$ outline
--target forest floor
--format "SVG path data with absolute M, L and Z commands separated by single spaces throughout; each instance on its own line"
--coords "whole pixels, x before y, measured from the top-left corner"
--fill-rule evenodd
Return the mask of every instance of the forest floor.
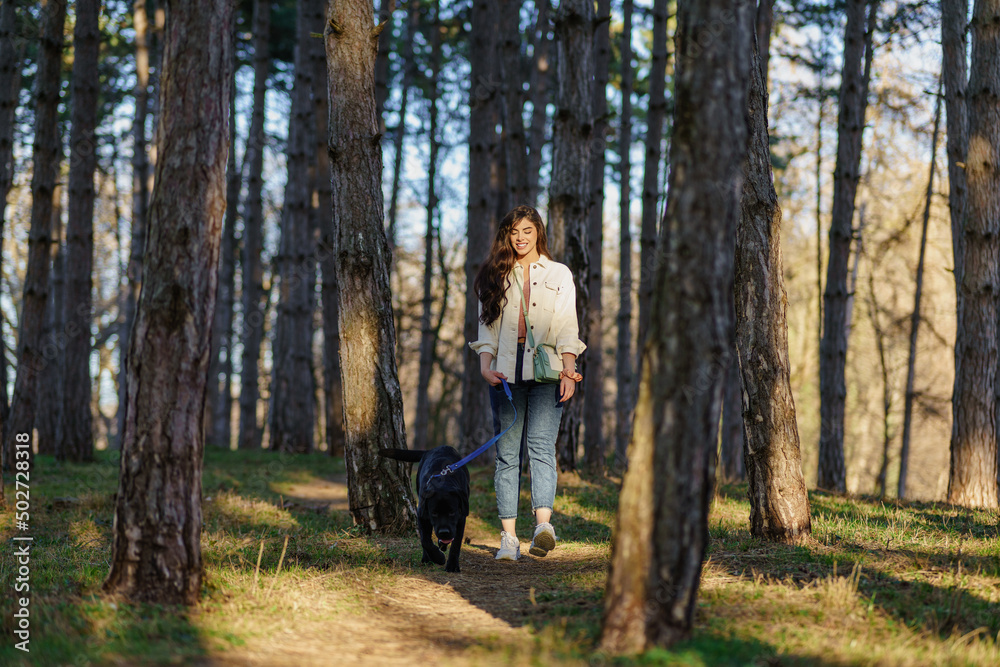
M 708 558 L 703 571 L 693 639 L 671 649 L 613 658 L 596 652 L 619 479 L 561 474 L 555 510 L 559 546 L 544 559 L 527 556 L 531 522 L 521 524 L 522 559 L 513 563 L 493 560 L 499 540 L 490 470 L 474 469 L 472 505 L 459 574 L 421 563 L 417 538 L 365 537 L 350 525 L 343 461 L 318 454 L 300 456 L 208 450 L 205 461 L 203 554 L 206 575 L 201 603 L 191 609 L 130 604 L 100 592 L 108 568 L 118 461 L 113 452 L 99 452 L 95 465 L 63 465 L 46 456 L 37 457 L 31 474 L 30 655 L 15 649 L 15 536 L 12 477 L 5 476 L 8 505 L 0 514 L 4 546 L 0 559 L 2 632 L 0 665 L 414 665 L 549 665 L 1000 665 L 1000 531 L 997 513 L 969 511 L 933 503 L 903 503 L 811 493 L 813 539 L 797 548 L 764 543 L 749 536 L 745 485 L 722 486 L 713 504 Z M 526 483 L 522 488 L 521 516 L 531 516 Z

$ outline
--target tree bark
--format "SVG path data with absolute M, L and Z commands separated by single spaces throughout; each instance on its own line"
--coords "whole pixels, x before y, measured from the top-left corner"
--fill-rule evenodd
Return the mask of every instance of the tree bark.
M 866 202 L 862 202 L 858 210 L 858 227 L 852 234 L 855 241 L 855 250 L 853 256 L 853 262 L 848 281 L 847 290 L 845 325 L 845 337 L 849 340 L 853 325 L 853 310 L 859 270 L 860 258 L 863 253 L 864 235 L 864 229 L 866 218 Z
M 588 224 L 588 252 L 590 264 L 587 276 L 589 297 L 588 319 L 583 323 L 584 337 L 594 343 L 588 348 L 587 363 L 588 373 L 584 378 L 584 461 L 587 468 L 593 471 L 604 470 L 605 444 L 603 429 L 604 413 L 603 335 L 602 266 L 604 237 L 603 226 L 605 171 L 605 155 L 608 108 L 606 94 L 609 75 L 610 23 L 610 0 L 598 0 L 595 24 L 594 49 L 595 77 L 593 91 L 592 113 L 595 117 L 591 154 L 592 159 L 590 176 L 591 200 Z
M 496 193 L 495 200 L 495 217 L 500 221 L 513 206 L 509 190 L 508 167 L 506 156 L 507 132 L 504 124 L 504 105 L 503 86 L 500 82 L 503 76 L 502 57 L 502 45 L 499 39 L 494 42 L 495 51 L 490 60 L 492 64 L 487 85 L 500 88 L 500 94 L 496 96 L 492 110 L 493 116 L 493 125 L 499 128 L 498 141 L 498 150 L 494 154 L 494 162 L 492 170 Z
M 501 99 L 504 155 L 506 166 L 507 195 L 510 208 L 528 203 L 528 184 L 527 147 L 523 116 L 524 95 L 523 88 L 520 15 L 522 0 L 500 0 L 497 4 L 500 39 L 499 49 L 501 73 L 499 77 L 503 94 Z
M 965 165 L 969 138 L 969 113 L 967 95 L 968 76 L 967 51 L 968 0 L 947 0 L 941 4 L 942 22 L 942 76 L 945 93 L 946 127 L 949 192 L 949 207 L 952 237 L 956 297 L 961 300 L 962 292 L 964 227 L 968 203 L 968 190 Z
M 786 543 L 800 543 L 811 533 L 809 505 L 802 469 L 794 401 L 791 389 L 787 334 L 787 298 L 784 286 L 780 240 L 781 214 L 773 182 L 767 122 L 767 93 L 757 49 L 751 49 L 752 56 L 747 121 L 750 134 L 747 156 L 743 164 L 744 179 L 741 203 L 741 215 L 736 237 L 736 334 L 743 388 L 743 420 L 746 450 L 744 456 L 749 488 L 751 534 L 756 537 Z
M 733 343 L 733 352 L 726 372 L 721 425 L 720 469 L 719 474 L 722 480 L 729 482 L 742 482 L 746 477 L 746 470 L 744 460 L 744 428 L 742 412 L 743 392 L 739 358 L 736 352 L 736 342 L 734 338 Z
M 34 425 L 38 436 L 37 453 L 47 455 L 57 455 L 62 439 L 65 369 L 66 363 L 63 314 L 65 299 L 65 257 L 63 237 L 64 229 L 62 218 L 62 186 L 57 184 L 54 192 L 50 252 L 49 294 L 41 336 L 41 350 L 46 363 L 39 377 L 36 400 L 41 409 L 37 411 Z M 62 157 L 60 148 L 60 162 Z
M 771 35 L 773 30 L 773 12 L 774 0 L 758 0 L 755 18 L 755 26 L 756 38 L 763 79 L 764 89 L 768 89 L 769 67 L 769 55 Z
M 344 382 L 346 444 L 345 455 L 351 512 L 356 524 L 370 531 L 411 533 L 415 526 L 415 510 L 405 464 L 376 456 L 379 448 L 406 448 L 402 400 L 395 359 L 395 333 L 389 285 L 390 252 L 383 225 L 382 160 L 374 98 L 374 64 L 379 30 L 373 27 L 373 6 L 363 0 L 347 0 L 334 4 L 325 31 L 330 109 L 329 149 L 333 172 L 333 232 L 340 300 L 341 359 Z
M 859 174 L 868 85 L 862 67 L 862 59 L 865 53 L 865 10 L 870 0 L 847 0 L 847 21 L 839 109 L 837 162 L 834 177 L 833 211 L 831 215 L 830 250 L 824 299 L 824 319 L 820 368 L 821 420 L 818 485 L 822 488 L 841 493 L 846 492 L 846 476 L 843 447 L 844 427 L 844 407 L 846 395 L 845 370 L 848 337 L 846 328 L 848 291 L 847 278 L 855 203 Z M 872 0 L 871 13 L 876 12 L 877 0 Z
M 384 136 L 386 129 L 384 114 L 385 103 L 389 93 L 389 53 L 391 49 L 392 37 L 392 16 L 396 6 L 396 0 L 381 0 L 379 7 L 379 25 L 386 24 L 384 29 L 380 33 L 375 73 L 376 111 L 380 126 L 380 134 Z
M 632 143 L 632 108 L 631 97 L 633 84 L 632 55 L 631 47 L 633 4 L 632 0 L 623 0 L 623 24 L 620 49 L 622 65 L 621 78 L 621 91 L 622 101 L 619 128 L 620 183 L 619 308 L 617 319 L 616 400 L 615 467 L 623 471 L 626 465 L 628 442 L 631 430 L 633 403 L 633 378 L 635 374 L 632 362 L 632 247 L 630 202 L 631 194 L 631 163 L 630 150 Z
M 435 346 L 438 332 L 432 326 L 433 297 L 432 287 L 435 235 L 435 217 L 438 206 L 436 187 L 438 154 L 440 143 L 438 136 L 438 113 L 439 79 L 442 55 L 442 39 L 438 0 L 433 1 L 433 18 L 430 22 L 431 36 L 431 80 L 426 83 L 429 89 L 429 120 L 428 135 L 429 151 L 424 268 L 421 325 L 416 414 L 414 429 L 414 449 L 420 450 L 429 449 L 428 429 L 430 412 L 429 387 L 435 355 Z
M 229 450 L 231 440 L 232 393 L 231 388 L 233 366 L 232 362 L 235 285 L 235 269 L 237 245 L 235 229 L 238 210 L 242 175 L 236 159 L 236 113 L 234 80 L 234 93 L 230 100 L 229 141 L 229 155 L 227 160 L 226 195 L 227 203 L 222 234 L 215 319 L 212 330 L 212 343 L 206 405 L 206 418 L 210 425 L 207 435 L 208 442 L 219 448 Z M 239 65 L 234 60 L 234 70 Z
M 14 120 L 21 89 L 21 71 L 25 40 L 15 35 L 17 23 L 16 1 L 6 0 L 0 3 L 0 248 L 2 248 L 5 224 L 5 211 L 7 196 L 12 186 L 14 163 L 13 149 L 14 143 Z M 0 346 L 0 434 L 8 418 L 9 404 L 7 389 L 7 361 L 5 351 Z M 0 503 L 3 499 L 3 494 L 0 490 Z
M 222 218 L 226 204 L 225 173 L 229 134 L 227 125 L 232 84 L 232 4 L 227 0 L 167 0 L 155 182 L 150 203 L 149 236 L 145 259 L 145 284 L 141 294 L 129 356 L 126 419 L 113 532 L 112 567 L 104 589 L 134 600 L 168 604 L 195 604 L 199 598 L 202 574 L 201 546 L 201 463 L 204 446 L 204 403 L 214 314 Z
M 915 279 L 914 306 L 911 318 L 907 372 L 904 401 L 904 416 L 897 495 L 898 499 L 905 499 L 912 425 L 912 408 L 916 396 L 915 387 L 915 370 L 918 332 L 921 320 L 921 306 L 927 233 L 934 190 L 934 180 L 942 101 L 940 80 L 936 99 L 934 121 L 932 135 L 930 168 L 923 215 L 918 260 Z
M 98 66 L 100 42 L 99 21 L 101 6 L 100 0 L 80 0 L 77 4 L 74 43 L 72 114 L 70 144 L 69 204 L 66 237 L 67 256 L 64 317 L 66 337 L 66 348 L 64 420 L 64 438 L 56 453 L 60 459 L 80 462 L 93 460 L 93 445 L 91 400 L 92 384 L 90 371 L 92 306 L 93 224 L 95 194 L 94 177 L 96 166 L 96 137 L 99 85 Z
M 661 145 L 664 134 L 663 129 L 666 110 L 665 86 L 667 57 L 667 29 L 668 7 L 667 0 L 653 0 L 652 60 L 649 77 L 649 101 L 647 111 L 646 153 L 643 179 L 640 242 L 640 280 L 638 302 L 639 307 L 638 346 L 641 352 L 649 325 L 653 286 L 653 281 L 658 270 L 656 250 L 657 232 L 656 223 L 660 184 Z
M 8 420 L 4 422 L 4 469 L 12 465 L 16 435 L 26 433 L 31 440 L 36 417 L 38 386 L 41 372 L 53 361 L 54 355 L 44 349 L 41 335 L 49 296 L 50 250 L 55 193 L 61 152 L 58 111 L 60 95 L 63 35 L 67 4 L 65 0 L 44 0 L 41 7 L 42 23 L 36 74 L 33 167 L 31 186 L 32 199 L 27 264 L 22 297 L 17 350 L 17 371 Z
M 287 171 L 278 266 L 280 270 L 278 308 L 272 347 L 273 353 L 272 394 L 270 415 L 270 450 L 277 452 L 306 453 L 312 451 L 314 421 L 314 385 L 312 371 L 312 295 L 315 271 L 315 259 L 310 231 L 311 191 L 309 177 L 311 151 L 308 139 L 315 122 L 311 100 L 313 73 L 309 65 L 310 37 L 310 0 L 299 0 L 295 54 L 295 79 L 289 123 L 287 153 Z
M 135 115 L 133 123 L 132 188 L 132 208 L 130 252 L 127 271 L 128 285 L 125 292 L 122 317 L 118 339 L 119 354 L 118 411 L 118 446 L 124 433 L 125 407 L 127 399 L 127 358 L 136 309 L 143 278 L 143 262 L 148 214 L 150 165 L 147 150 L 146 122 L 149 114 L 150 58 L 150 32 L 148 7 L 151 3 L 146 0 L 133 0 L 133 26 L 135 31 L 136 63 L 136 85 L 134 89 Z
M 261 259 L 263 232 L 263 202 L 262 198 L 265 137 L 264 126 L 267 79 L 270 68 L 269 38 L 270 28 L 270 3 L 264 0 L 255 0 L 253 12 L 254 38 L 254 77 L 253 104 L 244 161 L 248 165 L 247 184 L 247 198 L 244 211 L 243 252 L 242 261 L 242 296 L 243 312 L 240 403 L 240 421 L 238 445 L 240 449 L 259 449 L 261 445 L 261 432 L 257 420 L 259 365 L 260 351 L 265 321 L 265 311 L 263 295 L 263 271 Z
M 529 94 L 532 106 L 526 171 L 527 175 L 527 203 L 533 206 L 537 203 L 539 192 L 539 181 L 542 150 L 545 143 L 545 133 L 547 118 L 548 82 L 551 65 L 550 56 L 551 45 L 549 16 L 550 12 L 550 0 L 535 0 L 536 18 L 534 33 L 536 37 L 532 59 L 532 67 L 529 79 Z
M 492 55 L 495 51 L 494 9 L 492 2 L 473 3 L 471 11 L 470 55 L 471 79 L 469 150 L 469 191 L 467 209 L 467 249 L 465 267 L 465 292 L 466 298 L 463 335 L 466 342 L 478 339 L 478 299 L 474 289 L 474 281 L 485 259 L 497 225 L 495 217 L 496 189 L 490 172 L 497 146 L 493 109 L 496 103 L 497 88 L 489 84 Z M 468 347 L 464 345 L 464 368 L 462 384 L 462 439 L 460 451 L 466 453 L 473 451 L 494 434 L 487 386 L 481 375 L 479 356 Z M 493 455 L 492 447 L 479 459 L 486 460 Z
M 676 104 L 667 206 L 661 231 L 656 287 L 649 332 L 643 348 L 642 378 L 630 451 L 630 465 L 624 481 L 607 591 L 602 641 L 604 651 L 635 653 L 654 645 L 668 645 L 690 635 L 697 590 L 708 536 L 708 511 L 714 471 L 710 464 L 717 441 L 725 362 L 731 353 L 732 304 L 729 296 L 733 277 L 732 250 L 735 235 L 747 133 L 744 117 L 752 30 L 751 6 L 746 0 L 684 2 L 678 2 Z M 724 24 L 727 39 L 713 38 Z
M 314 60 L 314 98 L 316 106 L 316 158 L 319 243 L 318 249 L 322 276 L 322 322 L 324 337 L 323 358 L 327 454 L 331 456 L 343 456 L 345 443 L 343 405 L 343 386 L 341 378 L 338 323 L 339 319 L 339 289 L 336 273 L 336 257 L 333 248 L 331 164 L 328 149 L 329 119 L 329 102 L 327 92 L 327 64 L 324 44 L 319 40 L 315 40 L 313 54 Z M 391 26 L 390 19 L 385 17 L 379 24 L 386 23 L 386 32 Z M 381 51 L 385 35 L 379 41 Z
M 1000 110 L 995 103 L 1000 92 L 1000 74 L 996 66 L 1000 58 L 1000 0 L 978 0 L 974 5 L 972 23 L 972 41 L 968 95 L 969 139 L 965 164 L 968 192 L 967 210 L 962 231 L 963 272 L 960 286 L 955 351 L 955 383 L 953 397 L 953 422 L 948 502 L 969 507 L 998 508 L 996 383 L 998 368 L 998 286 L 1000 282 Z
M 585 324 L 589 321 L 590 300 L 588 230 L 591 201 L 591 177 L 593 124 L 593 77 L 594 69 L 593 38 L 594 5 L 588 0 L 560 0 L 555 19 L 557 54 L 557 97 L 553 136 L 552 175 L 549 190 L 548 244 L 555 258 L 568 266 L 575 277 L 577 288 L 576 304 L 578 321 Z M 576 399 L 566 404 L 557 439 L 557 458 L 560 469 L 566 471 L 576 469 L 576 450 L 580 443 L 580 429 L 586 397 L 586 387 L 578 385 Z M 587 378 L 589 357 L 582 356 L 577 361 L 577 371 Z M 599 346 L 599 340 L 590 342 Z

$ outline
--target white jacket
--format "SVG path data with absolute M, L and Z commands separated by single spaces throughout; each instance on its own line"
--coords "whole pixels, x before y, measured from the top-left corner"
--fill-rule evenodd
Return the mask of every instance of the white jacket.
M 569 353 L 579 356 L 587 347 L 580 339 L 576 307 L 576 292 L 572 274 L 569 267 L 541 255 L 530 267 L 530 298 L 528 317 L 536 345 L 549 344 L 554 346 L 558 354 Z M 517 287 L 518 283 L 523 284 L 523 267 L 516 262 L 511 280 L 506 292 L 507 301 L 499 317 L 488 326 L 479 323 L 479 339 L 468 344 L 477 353 L 490 352 L 494 358 L 490 368 L 503 373 L 511 383 L 515 377 L 518 324 L 521 302 Z M 533 379 L 532 353 L 526 340 L 522 371 L 522 380 Z M 483 309 L 480 302 L 479 313 Z

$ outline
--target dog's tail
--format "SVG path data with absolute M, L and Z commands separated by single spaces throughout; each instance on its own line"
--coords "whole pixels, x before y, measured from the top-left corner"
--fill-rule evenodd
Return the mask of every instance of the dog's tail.
M 426 450 L 413 450 L 393 448 L 385 448 L 378 451 L 378 455 L 383 457 L 406 462 L 420 462 Z

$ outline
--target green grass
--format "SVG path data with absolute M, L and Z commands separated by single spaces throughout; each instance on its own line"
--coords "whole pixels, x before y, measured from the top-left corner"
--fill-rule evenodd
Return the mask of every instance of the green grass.
M 222 658 L 237 664 L 248 655 L 286 656 L 301 648 L 301 664 L 321 664 L 330 647 L 349 638 L 361 656 L 397 641 L 401 651 L 442 664 L 783 665 L 1000 665 L 1000 534 L 997 513 L 964 510 L 941 504 L 884 502 L 811 493 L 813 540 L 802 546 L 775 545 L 750 537 L 745 486 L 722 486 L 713 504 L 708 551 L 692 639 L 669 650 L 654 650 L 640 656 L 612 657 L 595 654 L 618 490 L 616 480 L 563 474 L 555 506 L 560 560 L 539 560 L 516 576 L 499 579 L 488 548 L 498 531 L 491 470 L 475 469 L 468 532 L 473 538 L 460 577 L 421 564 L 415 538 L 368 538 L 352 527 L 348 513 L 304 496 L 301 488 L 329 488 L 329 480 L 344 476 L 344 461 L 319 454 L 300 456 L 208 450 L 205 461 L 203 555 L 206 579 L 200 604 L 190 609 L 130 604 L 100 592 L 108 570 L 117 463 L 112 453 L 100 452 L 94 465 L 63 465 L 46 456 L 35 459 L 31 487 L 31 655 L 14 650 L 14 515 L 10 506 L 0 512 L 5 547 L 0 555 L 0 578 L 9 592 L 0 597 L 3 629 L 0 665 L 205 664 Z M 441 638 L 431 632 L 448 598 L 467 606 L 468 623 L 454 623 Z M 521 516 L 531 515 L 526 479 L 521 493 Z M 5 475 L 8 502 L 14 496 L 11 478 Z M 409 636 L 399 630 L 414 624 L 421 630 Z

